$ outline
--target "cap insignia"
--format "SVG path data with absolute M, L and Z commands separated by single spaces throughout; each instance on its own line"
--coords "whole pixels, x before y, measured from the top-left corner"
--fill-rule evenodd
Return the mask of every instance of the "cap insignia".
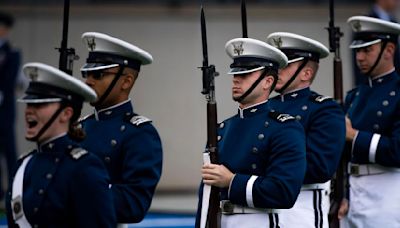
M 283 44 L 282 39 L 281 37 L 276 37 L 278 38 L 273 38 L 273 41 L 276 47 L 279 49 L 282 47 L 282 42 Z
M 95 48 L 96 46 L 96 45 L 94 37 L 88 37 L 87 40 L 88 47 L 89 47 L 92 52 Z
M 360 32 L 361 30 L 361 25 L 360 21 L 355 21 L 354 25 L 353 23 L 353 28 L 354 28 L 356 32 Z
M 236 44 L 234 43 L 232 43 L 234 49 L 234 53 L 238 55 L 238 56 L 242 55 L 244 50 L 243 47 L 243 42 L 240 42 Z

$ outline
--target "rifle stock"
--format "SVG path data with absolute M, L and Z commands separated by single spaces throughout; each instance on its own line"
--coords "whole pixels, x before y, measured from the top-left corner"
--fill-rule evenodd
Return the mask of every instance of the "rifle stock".
M 215 70 L 215 66 L 208 64 L 207 38 L 206 31 L 206 27 L 204 11 L 203 6 L 201 9 L 201 27 L 203 55 L 202 75 L 203 79 L 203 87 L 202 94 L 206 95 L 207 105 L 207 143 L 206 152 L 209 153 L 211 164 L 218 164 L 217 141 L 217 106 L 215 98 L 215 90 L 214 79 L 218 74 Z M 212 186 L 211 189 L 208 206 L 207 218 L 205 226 L 208 228 L 219 228 L 219 218 L 218 216 L 220 200 L 219 197 L 219 188 Z
M 330 51 L 334 53 L 333 65 L 334 77 L 334 97 L 338 104 L 343 105 L 343 91 L 342 68 L 342 63 L 340 55 L 340 39 L 343 35 L 339 27 L 336 27 L 334 21 L 334 0 L 330 0 L 330 17 L 329 26 L 327 29 L 329 33 L 329 39 Z M 347 190 L 347 163 L 349 159 L 346 152 L 347 145 L 343 153 L 342 153 L 340 161 L 334 177 L 332 181 L 333 191 L 331 197 L 331 204 L 329 212 L 329 228 L 340 228 L 340 223 L 338 217 L 338 213 L 342 200 L 345 198 Z

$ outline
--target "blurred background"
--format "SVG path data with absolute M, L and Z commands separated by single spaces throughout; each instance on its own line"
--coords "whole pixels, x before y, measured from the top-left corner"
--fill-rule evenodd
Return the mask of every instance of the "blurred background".
M 202 162 L 202 153 L 206 138 L 206 100 L 200 92 L 202 87 L 201 72 L 198 68 L 202 63 L 200 24 L 200 5 L 205 6 L 210 64 L 215 64 L 220 76 L 216 78 L 216 97 L 218 105 L 218 116 L 219 122 L 236 113 L 237 105 L 231 100 L 231 77 L 226 74 L 231 61 L 225 53 L 224 46 L 227 41 L 242 35 L 240 12 L 240 0 L 210 0 L 206 1 L 184 0 L 71 0 L 68 47 L 74 47 L 80 59 L 74 63 L 74 76 L 81 79 L 79 70 L 88 54 L 81 40 L 82 33 L 90 31 L 102 32 L 119 38 L 138 46 L 151 53 L 154 58 L 154 63 L 143 67 L 131 95 L 136 112 L 152 119 L 161 136 L 164 150 L 163 172 L 152 207 L 152 211 L 172 211 L 193 214 L 197 205 L 196 193 L 200 179 L 200 169 Z M 62 31 L 63 7 L 63 0 L 0 0 L 0 9 L 14 15 L 16 22 L 10 37 L 13 46 L 21 50 L 23 57 L 23 63 L 35 61 L 58 66 L 59 53 L 55 48 L 60 47 Z M 248 37 L 265 40 L 268 34 L 279 31 L 294 32 L 317 40 L 328 46 L 328 34 L 326 29 L 329 19 L 329 0 L 247 0 Z M 366 14 L 373 5 L 373 1 L 361 0 L 336 0 L 336 23 L 345 34 L 341 41 L 341 54 L 344 72 L 343 77 L 345 92 L 353 87 L 351 55 L 348 48 L 351 36 L 350 29 L 346 22 L 350 16 Z M 321 61 L 319 72 L 312 87 L 316 91 L 333 97 L 333 71 L 332 67 L 333 55 Z M 34 146 L 24 139 L 23 105 L 17 104 L 17 148 L 19 154 L 26 152 Z M 83 114 L 92 113 L 91 107 L 85 107 Z

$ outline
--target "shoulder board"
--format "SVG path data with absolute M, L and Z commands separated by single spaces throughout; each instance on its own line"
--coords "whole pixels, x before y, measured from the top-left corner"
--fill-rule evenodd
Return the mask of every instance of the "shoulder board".
M 32 151 L 25 153 L 19 156 L 18 160 L 22 160 L 29 156 L 30 155 L 36 152 L 36 150 L 32 150 Z
M 130 124 L 131 123 L 136 126 L 138 126 L 144 123 L 151 122 L 152 122 L 152 120 L 146 117 L 138 115 L 134 116 L 132 116 L 130 120 Z
M 275 111 L 270 111 L 269 113 L 270 117 L 271 117 L 279 122 L 283 123 L 291 120 L 295 120 L 296 118 L 290 115 L 291 114 L 279 113 Z
M 90 114 L 83 117 L 80 117 L 77 122 L 80 123 L 84 121 L 94 115 L 95 114 Z
M 77 160 L 83 156 L 84 155 L 88 153 L 88 151 L 82 148 L 78 148 L 80 147 L 76 148 L 73 149 L 69 152 L 72 158 L 76 160 Z
M 316 95 L 312 97 L 312 101 L 319 103 L 322 103 L 326 101 L 333 100 L 333 98 L 328 96 L 320 95 Z

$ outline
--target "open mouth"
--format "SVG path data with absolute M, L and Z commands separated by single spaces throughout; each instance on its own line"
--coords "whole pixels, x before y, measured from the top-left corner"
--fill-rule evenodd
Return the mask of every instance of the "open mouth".
M 38 123 L 37 121 L 32 119 L 29 119 L 27 120 L 28 128 L 32 128 L 36 126 Z

